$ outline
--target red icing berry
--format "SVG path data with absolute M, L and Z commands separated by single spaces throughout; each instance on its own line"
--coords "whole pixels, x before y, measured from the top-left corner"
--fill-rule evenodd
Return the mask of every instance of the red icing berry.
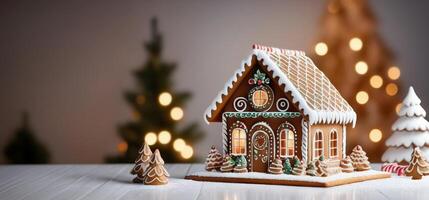
M 249 79 L 248 82 L 250 85 L 254 84 L 254 80 L 253 79 Z
M 260 85 L 262 84 L 262 80 L 258 80 L 257 84 L 258 82 L 258 85 Z

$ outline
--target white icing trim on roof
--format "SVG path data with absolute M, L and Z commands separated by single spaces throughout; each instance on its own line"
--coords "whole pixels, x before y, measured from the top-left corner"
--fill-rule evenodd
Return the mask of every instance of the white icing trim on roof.
M 215 99 L 212 103 L 206 110 L 204 119 L 208 123 L 208 118 L 212 118 L 212 112 L 217 109 L 217 104 L 222 104 L 222 97 L 228 95 L 228 88 L 232 88 L 234 83 L 242 76 L 246 69 L 246 65 L 250 66 L 251 64 L 252 56 L 255 55 L 259 61 L 263 59 L 263 64 L 267 66 L 267 70 L 273 72 L 273 78 L 279 77 L 278 85 L 285 84 L 285 88 L 284 92 L 291 92 L 292 98 L 293 103 L 299 102 L 299 108 L 303 110 L 305 114 L 309 116 L 309 121 L 310 125 L 318 123 L 330 123 L 345 124 L 352 123 L 355 127 L 356 118 L 356 114 L 350 106 L 347 111 L 325 110 L 315 110 L 310 107 L 307 103 L 305 99 L 285 74 L 279 67 L 270 57 L 267 53 L 267 51 L 256 49 L 254 49 L 251 55 L 246 59 L 242 61 L 241 66 L 227 82 L 225 85 L 224 89 L 220 91 Z M 284 50 L 280 50 L 276 48 L 272 48 L 272 52 L 284 52 L 285 55 L 293 56 L 304 57 L 304 59 L 309 59 L 302 51 Z M 314 65 L 312 62 L 308 64 Z

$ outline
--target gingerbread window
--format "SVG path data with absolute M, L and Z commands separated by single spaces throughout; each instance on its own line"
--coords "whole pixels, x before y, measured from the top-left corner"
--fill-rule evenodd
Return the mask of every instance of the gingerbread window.
M 337 157 L 338 155 L 338 146 L 337 148 L 338 142 L 338 134 L 336 129 L 332 129 L 334 130 L 331 130 L 330 134 L 329 143 L 330 144 L 329 147 L 330 157 Z
M 246 153 L 246 133 L 244 129 L 242 128 L 234 128 L 232 131 L 232 154 L 237 155 L 245 155 Z
M 268 93 L 266 91 L 262 90 L 257 90 L 253 93 L 252 98 L 253 104 L 256 106 L 260 106 L 258 107 L 265 106 L 267 104 L 268 100 Z
M 314 158 L 317 158 L 323 155 L 323 132 L 320 130 L 316 130 L 314 137 L 314 146 L 313 144 L 314 152 Z
M 288 129 L 282 129 L 280 133 L 280 156 L 283 157 L 293 157 L 294 155 L 294 144 L 295 138 L 294 133 L 292 130 Z
M 265 85 L 259 85 L 261 86 L 256 86 L 252 88 L 249 92 L 248 97 L 250 104 L 256 111 L 265 111 L 269 109 L 273 104 L 274 100 L 274 94 L 272 90 L 269 86 Z

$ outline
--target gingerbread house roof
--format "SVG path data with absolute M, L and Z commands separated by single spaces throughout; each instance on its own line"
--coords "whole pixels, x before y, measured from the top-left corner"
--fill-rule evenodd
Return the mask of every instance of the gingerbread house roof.
M 356 114 L 353 109 L 323 73 L 318 69 L 310 58 L 306 56 L 304 52 L 257 45 L 253 45 L 253 49 L 252 53 L 247 59 L 242 62 L 241 66 L 228 81 L 225 85 L 224 89 L 220 91 L 216 98 L 207 109 L 204 117 L 207 123 L 215 121 L 214 114 L 221 110 L 230 95 L 227 91 L 234 91 L 233 89 L 243 76 L 246 71 L 251 68 L 251 61 L 254 56 L 265 65 L 267 66 L 267 70 L 273 73 L 273 78 L 279 78 L 278 85 L 285 85 L 284 92 L 291 92 L 293 103 L 299 102 L 298 106 L 305 114 L 309 116 L 309 120 L 310 124 L 323 123 L 328 123 L 345 124 L 352 123 L 354 127 L 356 120 Z

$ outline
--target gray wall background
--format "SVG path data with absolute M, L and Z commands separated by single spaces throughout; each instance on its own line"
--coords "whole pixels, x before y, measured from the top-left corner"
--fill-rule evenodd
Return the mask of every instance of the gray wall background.
M 189 1 L 4 1 L 0 3 L 0 147 L 2 149 L 20 121 L 20 112 L 26 108 L 31 114 L 32 126 L 38 136 L 51 149 L 54 163 L 87 163 L 102 162 L 103 156 L 116 151 L 116 145 L 119 141 L 116 132 L 116 125 L 131 118 L 132 114 L 122 97 L 122 91 L 134 87 L 134 80 L 130 73 L 147 58 L 141 47 L 142 41 L 149 39 L 149 21 L 152 16 L 158 16 L 165 41 L 164 55 L 167 60 L 178 62 L 179 68 L 174 78 L 178 89 L 185 89 L 194 92 L 194 97 L 185 110 L 185 121 L 198 120 L 208 135 L 196 148 L 197 155 L 204 156 L 210 144 L 220 145 L 220 126 L 206 126 L 202 118 L 205 109 L 249 52 L 252 44 L 257 43 L 292 49 L 309 50 L 315 39 L 319 18 L 325 6 L 325 1 L 196 1 Z M 427 79 L 427 63 L 429 40 L 428 20 L 429 16 L 427 1 L 404 1 L 381 0 L 370 2 L 380 23 L 379 29 L 385 41 L 397 55 L 397 63 L 403 72 L 401 78 L 405 87 L 414 85 L 425 109 L 429 111 L 429 87 Z M 5 161 L 1 154 L 0 163 Z

